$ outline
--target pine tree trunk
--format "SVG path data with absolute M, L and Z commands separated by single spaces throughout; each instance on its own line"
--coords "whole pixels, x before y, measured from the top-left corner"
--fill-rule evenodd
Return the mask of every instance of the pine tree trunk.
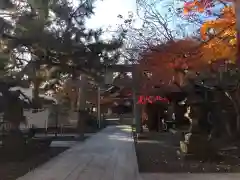
M 33 92 L 32 90 L 33 98 L 32 96 L 33 100 L 33 103 L 35 108 L 38 109 L 40 108 L 39 94 L 39 90 L 41 82 L 41 80 L 40 80 L 38 75 L 40 67 L 40 65 L 39 64 L 35 64 L 34 69 L 33 75 L 32 80 L 33 78 Z
M 33 80 L 33 84 L 34 86 L 32 91 L 33 91 L 32 95 L 33 93 L 33 98 L 34 106 L 36 109 L 40 108 L 41 105 L 39 97 L 39 90 L 41 82 L 36 76 Z

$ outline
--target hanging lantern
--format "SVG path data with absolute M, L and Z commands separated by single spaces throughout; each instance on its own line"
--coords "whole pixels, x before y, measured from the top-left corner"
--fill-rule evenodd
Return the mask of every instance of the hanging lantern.
M 113 84 L 113 72 L 106 72 L 105 75 L 105 84 Z
M 128 101 L 127 101 L 123 104 L 126 106 L 131 106 L 131 103 Z

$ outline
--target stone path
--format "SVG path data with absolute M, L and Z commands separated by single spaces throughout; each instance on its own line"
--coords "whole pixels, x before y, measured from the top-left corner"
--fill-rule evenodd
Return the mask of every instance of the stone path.
M 213 174 L 201 174 L 173 173 L 169 174 L 165 173 L 139 174 L 136 156 L 135 152 L 134 143 L 131 137 L 131 131 L 130 126 L 108 126 L 107 128 L 89 138 L 84 142 L 78 142 L 71 148 L 47 163 L 16 180 L 204 180 L 224 180 L 228 179 L 235 180 L 240 180 L 240 174 Z
M 105 129 L 95 135 L 94 135 L 82 143 L 78 143 L 70 149 L 66 151 L 47 163 L 22 177 L 16 180 L 135 180 L 139 179 L 139 175 L 133 141 L 131 137 L 131 131 L 130 126 L 110 126 Z

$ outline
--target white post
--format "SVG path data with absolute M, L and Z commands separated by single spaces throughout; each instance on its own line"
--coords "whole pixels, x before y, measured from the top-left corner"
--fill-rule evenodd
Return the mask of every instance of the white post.
M 48 127 L 48 117 L 45 121 L 45 130 L 47 133 Z
M 97 96 L 97 113 L 98 125 L 100 129 L 101 127 L 101 117 L 100 102 L 100 94 L 101 90 L 99 85 L 98 87 Z

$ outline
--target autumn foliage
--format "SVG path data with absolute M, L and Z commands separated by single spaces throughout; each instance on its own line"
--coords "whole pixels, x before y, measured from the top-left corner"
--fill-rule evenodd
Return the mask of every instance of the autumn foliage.
M 175 81 L 179 81 L 178 75 L 185 70 L 193 69 L 197 71 L 204 67 L 207 64 L 201 60 L 201 53 L 197 52 L 199 51 L 198 46 L 201 45 L 197 41 L 190 39 L 186 39 L 184 40 L 179 40 L 167 42 L 166 44 L 162 44 L 158 46 L 153 47 L 143 53 L 141 57 L 140 64 L 139 68 L 143 75 L 142 82 L 142 88 L 149 91 L 152 86 L 160 86 L 164 85 L 171 84 Z
M 202 45 L 203 57 L 204 61 L 215 61 L 219 59 L 225 59 L 234 62 L 236 61 L 237 47 L 237 40 L 236 21 L 235 4 L 229 4 L 231 5 L 226 5 L 222 8 L 220 12 L 220 16 L 214 20 L 210 20 L 203 23 L 200 29 L 200 34 L 203 41 L 207 41 Z M 216 5 L 216 1 L 204 0 L 206 1 L 192 1 L 184 4 L 184 12 L 187 16 L 188 13 L 204 13 L 207 9 L 209 12 L 213 6 Z M 224 2 L 235 2 L 232 0 L 224 0 Z
M 196 12 L 203 13 L 205 11 L 210 11 L 209 9 L 214 7 L 216 4 L 214 0 L 195 0 L 191 1 L 185 2 L 183 12 L 185 13 L 183 14 L 188 14 L 192 12 Z M 220 2 L 224 2 L 226 3 L 231 2 L 235 2 L 235 0 L 223 0 Z
M 149 92 L 152 86 L 159 86 L 173 83 L 174 81 L 179 80 L 179 74 L 183 74 L 184 70 L 200 71 L 209 66 L 209 62 L 224 60 L 236 62 L 237 46 L 236 17 L 234 3 L 228 3 L 235 1 L 231 0 L 225 0 L 218 3 L 224 2 L 225 6 L 220 11 L 219 16 L 212 20 L 207 20 L 200 26 L 200 34 L 201 40 L 199 41 L 191 39 L 192 38 L 171 41 L 153 47 L 149 47 L 149 49 L 143 52 L 140 61 L 140 71 L 144 74 L 142 80 L 142 88 Z M 184 4 L 183 11 L 186 17 L 190 14 L 195 13 L 201 14 L 202 13 L 208 13 L 217 5 L 217 1 L 207 0 L 195 0 L 193 1 L 189 1 Z
M 182 11 L 186 14 L 187 14 L 194 11 L 201 12 L 201 13 L 204 12 L 205 9 L 208 8 L 213 7 L 213 1 L 211 0 L 193 0 L 195 1 L 190 1 L 185 3 L 184 6 L 184 11 Z

